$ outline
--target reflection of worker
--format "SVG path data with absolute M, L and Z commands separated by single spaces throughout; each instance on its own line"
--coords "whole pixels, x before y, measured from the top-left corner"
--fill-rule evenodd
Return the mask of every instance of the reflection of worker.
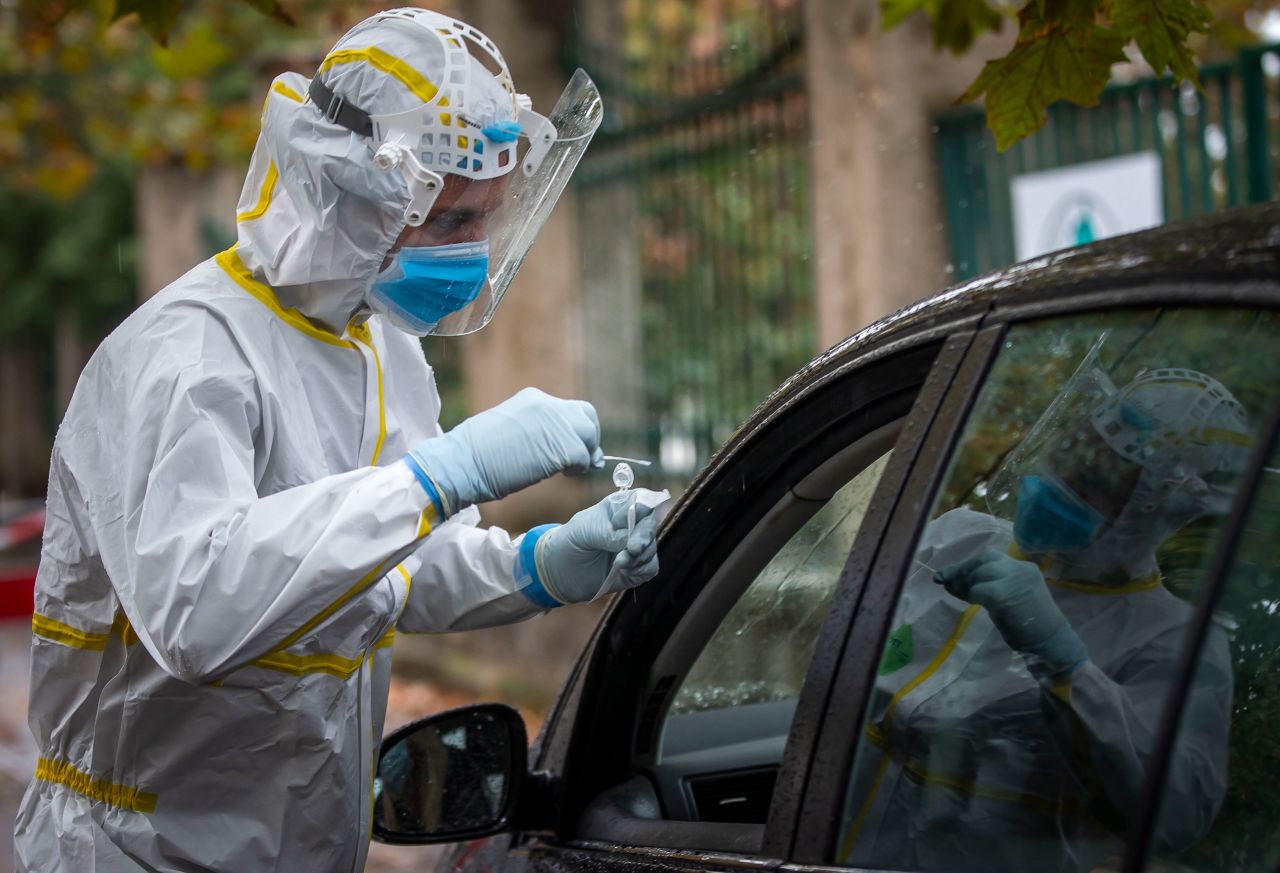
M 1003 497 L 1017 500 L 1013 521 L 963 508 L 948 511 L 925 527 L 878 679 L 865 746 L 857 765 L 840 855 L 856 865 L 898 869 L 1077 870 L 1117 853 L 1140 796 L 1165 702 L 1174 682 L 1190 606 L 1163 588 L 1154 552 L 1166 538 L 1197 517 L 1226 510 L 1250 440 L 1244 410 L 1216 380 L 1188 370 L 1149 371 L 1118 392 L 1101 372 L 1089 366 L 1052 406 L 992 481 L 992 510 L 1000 511 Z M 1164 798 L 1171 828 L 1156 837 L 1170 848 L 1188 846 L 1206 833 L 1224 796 L 1232 680 L 1225 638 L 1211 636 L 1186 716 L 1194 726 L 1171 766 Z
M 490 41 L 462 23 L 419 9 L 378 15 L 353 29 L 324 60 L 314 81 L 285 73 L 272 84 L 238 218 L 238 245 L 194 269 L 141 307 L 103 345 L 85 371 L 55 442 L 34 625 L 30 721 L 42 755 L 17 820 L 17 864 L 21 871 L 325 871 L 361 869 L 368 835 L 374 763 L 388 688 L 391 630 L 444 631 L 514 621 L 556 605 L 643 582 L 655 573 L 654 517 L 641 507 L 633 532 L 616 496 L 559 527 L 514 540 L 500 529 L 479 530 L 473 506 L 559 473 L 600 465 L 599 425 L 591 406 L 529 390 L 441 435 L 438 397 L 415 334 L 468 332 L 486 323 L 597 123 L 600 106 L 586 78 L 576 76 L 552 121 L 531 111 Z

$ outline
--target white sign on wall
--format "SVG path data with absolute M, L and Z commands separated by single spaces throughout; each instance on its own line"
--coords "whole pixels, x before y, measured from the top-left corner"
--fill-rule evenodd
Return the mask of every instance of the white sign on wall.
M 1160 159 L 1152 151 L 1014 177 L 1011 186 L 1016 257 L 1019 261 L 1052 251 L 1155 226 L 1164 222 Z

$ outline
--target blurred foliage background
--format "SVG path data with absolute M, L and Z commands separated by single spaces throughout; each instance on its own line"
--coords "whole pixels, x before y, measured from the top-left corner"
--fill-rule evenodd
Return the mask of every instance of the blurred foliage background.
M 586 296 L 587 308 L 629 305 L 615 285 L 632 283 L 641 322 L 633 366 L 642 374 L 640 390 L 608 418 L 627 422 L 629 451 L 661 459 L 664 469 L 686 477 L 719 446 L 773 388 L 806 361 L 814 352 L 809 134 L 803 76 L 800 4 L 794 0 L 648 3 L 624 0 L 616 27 L 578 33 L 570 45 L 569 65 L 582 65 L 599 81 L 608 117 L 578 173 L 583 201 L 601 203 L 614 212 L 610 220 L 584 223 L 582 244 L 587 253 L 639 249 L 634 276 L 608 276 L 614 286 Z
M 0 276 L 9 292 L 0 298 L 0 331 L 49 331 L 51 311 L 73 304 L 90 339 L 103 335 L 136 303 L 137 289 L 133 191 L 139 166 L 181 166 L 197 172 L 220 166 L 245 166 L 258 132 L 258 103 L 265 79 L 293 59 L 313 57 L 346 22 L 358 20 L 364 10 L 305 0 L 292 4 L 298 24 L 265 14 L 247 3 L 195 2 L 164 12 L 163 30 L 153 16 L 112 17 L 132 8 L 110 2 L 23 2 L 0 5 L 0 187 L 7 205 L 4 218 L 11 243 L 0 252 Z

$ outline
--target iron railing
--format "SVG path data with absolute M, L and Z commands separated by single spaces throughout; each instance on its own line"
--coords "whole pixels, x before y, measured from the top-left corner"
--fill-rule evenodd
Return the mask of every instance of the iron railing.
M 593 31 L 585 24 L 569 60 L 590 72 L 605 96 L 606 120 L 576 175 L 584 268 L 583 316 L 586 396 L 601 411 L 606 450 L 655 459 L 670 482 L 689 478 L 770 391 L 811 356 L 814 348 L 807 109 L 799 48 L 799 16 L 784 3 L 736 4 L 722 10 L 689 0 L 671 4 L 617 4 L 617 19 Z M 660 9 L 681 8 L 686 27 L 661 19 Z

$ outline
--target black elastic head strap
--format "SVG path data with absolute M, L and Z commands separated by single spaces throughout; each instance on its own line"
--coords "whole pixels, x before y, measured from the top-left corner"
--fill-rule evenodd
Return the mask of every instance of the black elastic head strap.
M 374 132 L 370 114 L 350 104 L 341 96 L 336 94 L 316 77 L 312 79 L 308 91 L 310 99 L 322 113 L 326 120 L 344 127 L 359 135 L 371 137 Z

